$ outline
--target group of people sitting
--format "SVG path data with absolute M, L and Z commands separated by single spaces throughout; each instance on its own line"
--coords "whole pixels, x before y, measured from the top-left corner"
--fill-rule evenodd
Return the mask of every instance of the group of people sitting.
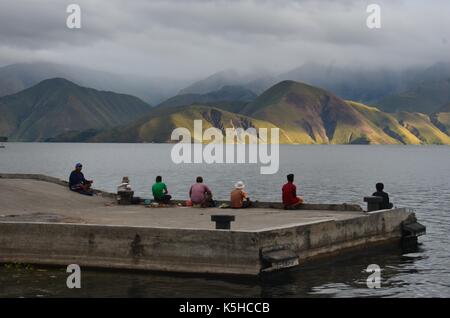
M 212 191 L 207 185 L 203 183 L 203 178 L 200 176 L 196 178 L 196 183 L 191 186 L 189 192 L 189 199 L 186 203 L 187 206 L 202 207 L 215 207 L 216 203 L 213 199 Z M 304 203 L 304 199 L 297 195 L 297 188 L 294 182 L 294 173 L 287 175 L 287 181 L 282 187 L 282 201 L 285 209 L 296 209 Z M 82 163 L 77 163 L 74 171 L 70 174 L 69 183 L 70 190 L 86 195 L 94 195 L 91 187 L 93 180 L 86 180 L 82 172 Z M 245 189 L 245 184 L 241 180 L 235 183 L 234 188 L 230 194 L 230 207 L 236 209 L 246 209 L 254 205 Z M 172 197 L 169 193 L 166 185 L 163 181 L 161 176 L 157 176 L 155 182 L 152 187 L 152 192 L 155 202 L 162 204 L 170 204 Z M 383 191 L 384 187 L 383 183 L 376 183 L 377 192 L 372 195 L 383 198 L 382 208 L 387 209 L 393 208 L 389 200 L 389 195 Z M 118 193 L 132 191 L 128 176 L 124 177 L 121 184 L 117 187 Z M 139 203 L 141 199 L 135 198 L 134 203 Z
M 203 179 L 200 175 L 196 180 L 196 183 L 191 186 L 189 190 L 189 199 L 186 203 L 187 206 L 202 207 L 213 207 L 217 206 L 213 198 L 212 192 L 208 186 L 203 183 Z M 245 186 L 243 182 L 241 181 L 236 183 L 235 188 L 231 193 L 231 208 L 246 208 L 252 205 L 247 193 L 243 190 Z M 172 197 L 168 192 L 167 186 L 163 181 L 161 176 L 157 176 L 155 182 L 152 186 L 152 191 L 154 202 L 161 204 L 170 204 Z M 124 177 L 121 184 L 118 187 L 118 193 L 128 192 L 132 191 L 128 176 Z
M 211 189 L 203 182 L 203 178 L 200 176 L 196 178 L 196 183 L 191 186 L 189 192 L 189 199 L 186 203 L 187 206 L 202 207 L 214 207 L 216 206 Z M 284 207 L 287 209 L 295 209 L 304 202 L 303 197 L 297 196 L 296 187 L 294 183 L 294 175 L 290 173 L 287 177 L 287 183 L 282 188 L 282 196 Z M 234 209 L 243 209 L 252 207 L 253 203 L 250 199 L 249 195 L 245 190 L 245 185 L 243 181 L 238 181 L 235 184 L 233 189 L 230 194 L 230 207 Z M 170 203 L 171 197 L 168 193 L 166 184 L 162 182 L 162 177 L 158 176 L 156 179 L 156 183 L 152 186 L 152 190 L 155 201 L 159 203 L 168 204 Z
M 211 189 L 207 185 L 203 183 L 203 178 L 200 176 L 196 178 L 196 183 L 191 186 L 189 190 L 189 199 L 186 203 L 187 206 L 202 207 L 204 208 L 209 207 L 214 207 L 216 206 Z M 247 208 L 251 206 L 251 202 L 247 194 L 244 190 L 245 186 L 242 181 L 238 181 L 230 195 L 231 207 L 234 208 Z M 169 204 L 172 197 L 168 193 L 166 184 L 162 182 L 162 177 L 158 176 L 152 187 L 152 192 L 155 202 L 165 204 Z

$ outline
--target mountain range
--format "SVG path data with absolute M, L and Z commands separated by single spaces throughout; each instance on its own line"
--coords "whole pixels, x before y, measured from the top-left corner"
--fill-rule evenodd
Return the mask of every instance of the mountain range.
M 51 63 L 21 63 L 0 67 L 0 97 L 16 93 L 22 90 L 33 86 L 44 80 L 54 78 L 64 78 L 82 86 L 90 87 L 94 89 L 112 91 L 136 96 L 148 103 L 155 105 L 176 94 L 183 86 L 187 85 L 188 81 L 156 77 L 143 77 L 132 75 L 123 75 L 67 65 Z
M 206 95 L 231 87 L 235 90 L 239 89 L 259 95 L 274 85 L 285 80 L 301 82 L 327 90 L 346 100 L 351 100 L 379 108 L 384 111 L 394 113 L 399 111 L 418 112 L 432 114 L 450 103 L 450 63 L 441 62 L 428 67 L 420 66 L 400 70 L 351 66 L 322 65 L 311 62 L 282 73 L 275 73 L 265 70 L 256 70 L 248 71 L 229 69 L 216 73 L 198 81 L 188 80 L 178 80 L 151 76 L 151 71 L 147 77 L 111 73 L 74 66 L 51 63 L 22 63 L 0 67 L 0 96 L 10 95 L 35 85 L 43 80 L 53 78 L 64 78 L 81 86 L 133 95 L 152 105 L 157 105 L 171 99 L 170 103 L 181 104 L 172 99 L 179 94 L 183 100 L 191 95 Z M 196 96 L 191 101 L 205 103 Z M 210 103 L 209 97 L 205 100 Z
M 229 85 L 239 86 L 252 91 L 256 94 L 260 94 L 277 83 L 286 80 L 301 82 L 327 90 L 346 100 L 351 100 L 374 106 L 388 112 L 394 113 L 399 111 L 420 112 L 428 114 L 432 114 L 445 104 L 450 104 L 450 63 L 441 62 L 428 67 L 415 67 L 400 71 L 389 69 L 373 69 L 358 67 L 343 67 L 310 63 L 280 74 L 262 74 L 255 73 L 251 76 L 244 76 L 233 70 L 228 70 L 216 73 L 204 79 L 194 83 L 181 91 L 182 93 L 201 94 L 211 91 L 219 90 L 221 87 Z
M 133 121 L 151 111 L 151 106 L 134 96 L 103 91 L 82 87 L 62 78 L 56 78 L 43 81 L 32 87 L 15 94 L 6 96 L 0 98 L 0 135 L 7 136 L 13 141 L 42 141 L 62 133 L 72 131 L 81 131 L 89 129 L 107 129 Z
M 280 143 L 295 144 L 450 144 L 450 137 L 444 128 L 448 123 L 449 113 L 439 113 L 436 118 L 420 113 L 409 112 L 389 113 L 383 112 L 376 108 L 359 103 L 344 100 L 325 90 L 302 83 L 291 81 L 283 81 L 271 87 L 253 101 L 242 105 L 239 109 L 230 112 L 228 103 L 214 105 L 196 104 L 168 107 L 163 105 L 153 108 L 145 115 L 129 123 L 108 129 L 102 129 L 65 133 L 56 136 L 52 141 L 78 142 L 171 142 L 171 132 L 178 127 L 184 127 L 193 132 L 193 121 L 202 118 L 204 128 L 215 127 L 223 131 L 227 128 L 269 128 L 276 127 L 280 128 Z
M 172 129 L 183 126 L 191 130 L 195 119 L 204 119 L 204 128 L 216 127 L 222 130 L 226 128 L 271 127 L 280 127 L 280 142 L 296 144 L 450 144 L 450 67 L 445 63 L 427 68 L 410 70 L 401 74 L 382 70 L 362 76 L 360 71 L 333 68 L 326 70 L 323 66 L 307 65 L 280 76 L 286 77 L 307 78 L 311 81 L 334 87 L 336 91 L 295 80 L 282 80 L 268 85 L 278 77 L 268 76 L 258 78 L 243 76 L 231 70 L 216 74 L 202 81 L 194 83 L 176 95 L 161 102 L 155 107 L 135 96 L 91 88 L 61 77 L 47 79 L 34 83 L 44 76 L 49 76 L 62 70 L 60 66 L 48 65 L 49 69 L 45 71 L 44 63 L 27 70 L 24 63 L 0 69 L 0 93 L 14 92 L 0 98 L 0 135 L 7 136 L 14 141 L 120 142 L 169 142 Z M 92 75 L 91 81 L 101 80 L 101 76 L 86 71 L 86 76 Z M 379 102 L 368 103 L 363 100 L 374 100 L 378 96 Z M 80 72 L 71 75 L 81 81 Z M 105 73 L 103 86 L 108 86 Z M 385 87 L 378 85 L 384 81 Z M 351 100 L 345 96 L 355 96 Z M 4 70 L 14 70 L 9 73 Z

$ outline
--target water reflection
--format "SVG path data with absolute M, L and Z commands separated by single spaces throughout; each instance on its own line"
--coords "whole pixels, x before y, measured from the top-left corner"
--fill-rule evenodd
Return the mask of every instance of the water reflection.
M 421 275 L 421 271 L 413 266 L 415 262 L 422 259 L 422 249 L 418 248 L 411 258 L 411 253 L 404 255 L 399 247 L 373 249 L 363 253 L 352 253 L 329 260 L 315 261 L 294 269 L 264 275 L 257 279 L 236 277 L 220 278 L 214 276 L 206 277 L 187 275 L 160 274 L 141 272 L 82 270 L 82 288 L 70 290 L 65 286 L 66 274 L 64 268 L 36 268 L 30 269 L 1 267 L 0 272 L 0 285 L 9 287 L 0 292 L 0 297 L 138 297 L 286 297 L 349 297 L 358 296 L 375 297 L 399 296 L 404 297 L 415 296 L 414 292 L 406 292 L 404 287 L 410 285 L 414 278 Z M 380 289 L 369 289 L 366 284 L 367 274 L 365 270 L 369 264 L 378 264 L 382 269 L 382 284 Z

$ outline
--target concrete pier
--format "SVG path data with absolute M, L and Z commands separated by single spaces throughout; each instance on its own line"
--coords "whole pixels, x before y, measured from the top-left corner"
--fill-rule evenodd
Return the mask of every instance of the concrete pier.
M 262 272 L 295 266 L 314 258 L 334 255 L 352 249 L 367 248 L 372 244 L 399 243 L 404 234 L 403 226 L 417 222 L 414 213 L 406 209 L 395 209 L 365 213 L 358 205 L 305 205 L 302 210 L 288 211 L 279 209 L 278 203 L 261 203 L 258 208 L 240 210 L 211 208 L 201 209 L 186 207 L 151 208 L 142 205 L 130 206 L 118 206 L 113 195 L 99 191 L 94 197 L 83 196 L 70 191 L 64 182 L 50 177 L 35 175 L 0 175 L 0 262 L 16 262 L 42 264 L 68 265 L 73 263 L 88 267 L 149 270 L 156 271 L 250 275 L 258 275 Z M 229 215 L 235 217 L 230 230 L 215 229 L 216 224 L 210 220 L 213 215 Z

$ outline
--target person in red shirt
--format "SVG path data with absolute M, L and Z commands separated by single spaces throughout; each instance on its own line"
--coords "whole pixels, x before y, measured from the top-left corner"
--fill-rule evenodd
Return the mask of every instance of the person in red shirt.
M 293 184 L 294 179 L 294 175 L 293 174 L 289 174 L 288 176 L 287 174 L 287 183 L 283 185 L 282 190 L 282 196 L 283 204 L 285 209 L 294 209 L 298 207 L 299 205 L 303 204 L 304 201 L 302 197 L 297 196 L 296 191 L 296 187 L 294 183 Z

